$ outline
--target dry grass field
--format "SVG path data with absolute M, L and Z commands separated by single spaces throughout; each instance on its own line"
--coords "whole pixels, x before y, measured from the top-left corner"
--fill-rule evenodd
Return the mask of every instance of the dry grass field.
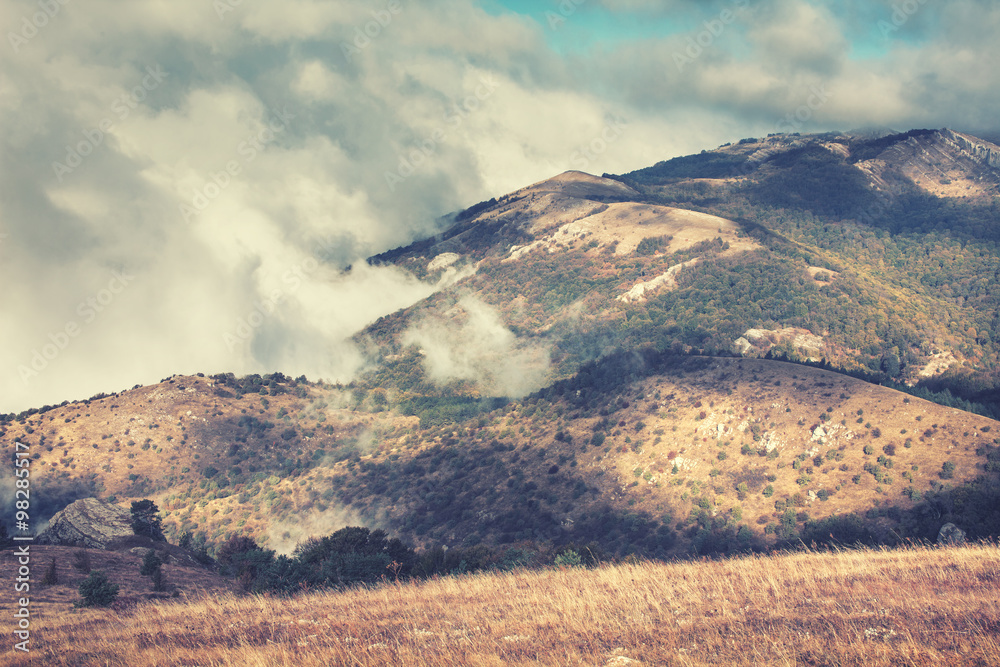
M 963 547 L 859 551 L 784 553 L 719 561 L 620 564 L 592 570 L 561 569 L 456 577 L 338 592 L 307 593 L 293 599 L 221 596 L 194 601 L 145 603 L 121 614 L 98 610 L 53 612 L 33 631 L 32 654 L 7 653 L 7 665 L 151 667 L 155 666 L 372 665 L 866 665 L 1000 665 L 1000 548 L 993 544 Z

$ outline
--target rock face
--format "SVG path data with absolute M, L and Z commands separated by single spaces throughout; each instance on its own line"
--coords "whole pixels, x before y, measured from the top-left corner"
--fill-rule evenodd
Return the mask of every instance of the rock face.
M 733 350 L 744 356 L 762 356 L 774 346 L 780 343 L 789 342 L 796 351 L 810 361 L 819 361 L 825 351 L 825 340 L 820 336 L 814 335 L 809 330 L 798 328 L 784 328 L 775 330 L 761 329 L 748 329 L 742 336 L 733 342 Z M 755 348 L 760 351 L 753 354 Z
M 115 544 L 134 536 L 131 524 L 131 515 L 129 510 L 94 498 L 86 498 L 74 502 L 55 514 L 50 521 L 49 526 L 36 539 L 36 543 L 57 545 L 78 546 L 101 549 L 114 548 Z
M 940 530 L 937 539 L 937 544 L 943 544 L 960 545 L 966 543 L 966 533 L 954 524 L 949 522 L 943 525 Z
M 943 129 L 941 132 L 945 139 L 952 141 L 956 144 L 963 150 L 971 155 L 977 160 L 995 169 L 1000 169 L 1000 152 L 995 145 L 971 136 L 957 133 L 949 129 Z

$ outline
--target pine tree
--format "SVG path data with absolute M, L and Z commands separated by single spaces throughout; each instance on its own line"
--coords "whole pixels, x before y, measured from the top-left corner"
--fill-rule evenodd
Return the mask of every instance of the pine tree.
M 118 595 L 119 586 L 111 582 L 103 571 L 95 570 L 81 583 L 78 589 L 82 599 L 75 604 L 81 607 L 105 607 L 110 606 Z
M 144 535 L 156 541 L 166 541 L 162 528 L 158 507 L 154 502 L 148 499 L 131 502 L 131 509 L 132 529 L 136 535 Z
M 148 549 L 140 567 L 140 574 L 144 576 L 153 576 L 156 571 L 160 570 L 163 563 L 163 561 L 154 549 Z

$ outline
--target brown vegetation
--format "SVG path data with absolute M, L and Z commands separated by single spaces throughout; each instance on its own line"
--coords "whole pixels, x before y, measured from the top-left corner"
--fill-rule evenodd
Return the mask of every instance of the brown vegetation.
M 995 544 L 953 548 L 791 553 L 720 561 L 624 564 L 591 570 L 569 569 L 453 577 L 412 584 L 387 584 L 370 589 L 308 594 L 287 600 L 263 597 L 216 597 L 188 603 L 144 604 L 123 615 L 97 610 L 74 611 L 48 617 L 34 633 L 31 655 L 13 654 L 9 665 L 116 665 L 134 667 L 177 665 L 734 665 L 787 664 L 832 665 L 1000 665 L 1000 597 L 1000 550 Z

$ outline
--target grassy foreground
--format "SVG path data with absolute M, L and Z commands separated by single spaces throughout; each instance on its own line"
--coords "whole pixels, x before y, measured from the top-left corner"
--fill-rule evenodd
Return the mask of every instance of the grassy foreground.
M 778 554 L 721 561 L 623 564 L 592 570 L 569 569 L 453 577 L 344 592 L 320 592 L 287 599 L 260 597 L 208 597 L 196 602 L 142 604 L 120 615 L 102 610 L 51 612 L 34 629 L 32 654 L 7 653 L 8 665 L 210 666 L 317 665 L 813 665 L 1000 665 L 1000 547 L 993 544 L 963 547 Z

